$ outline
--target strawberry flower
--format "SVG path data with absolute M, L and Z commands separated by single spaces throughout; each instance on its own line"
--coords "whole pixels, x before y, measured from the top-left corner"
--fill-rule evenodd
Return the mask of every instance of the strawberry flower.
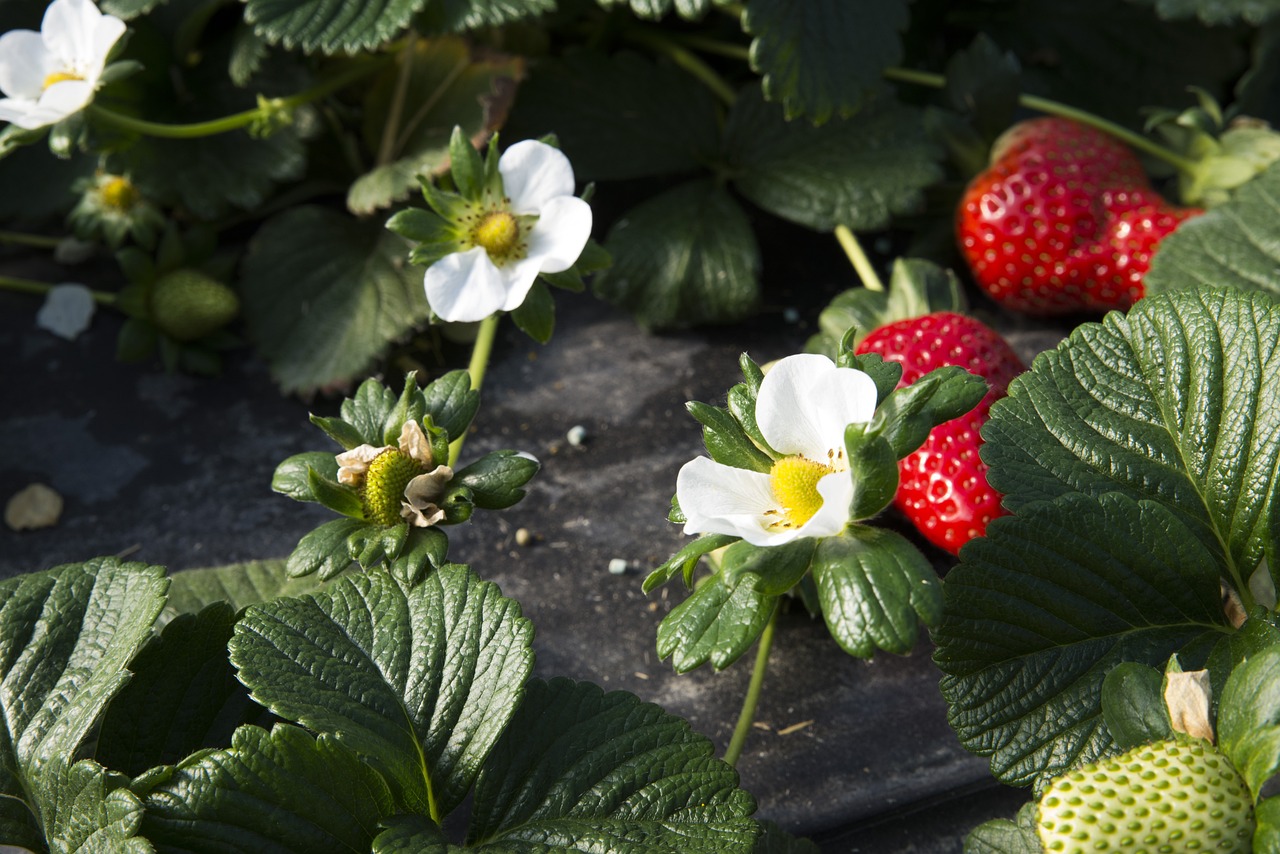
M 685 534 L 723 534 L 740 537 L 755 546 L 778 546 L 800 538 L 836 536 L 849 524 L 854 487 L 844 442 L 846 425 L 870 421 L 876 408 L 877 390 L 872 378 L 860 370 L 838 367 L 824 355 L 802 354 L 781 359 L 761 381 L 754 416 L 762 437 L 776 454 L 770 472 L 743 470 L 701 456 L 684 465 L 677 476 L 677 500 L 686 520 Z
M 414 527 L 430 527 L 445 519 L 445 511 L 441 504 L 454 473 L 449 466 L 435 464 L 430 444 L 420 424 L 410 419 L 404 423 L 396 447 L 363 444 L 337 455 L 339 483 L 357 488 L 370 520 L 381 525 L 394 525 L 404 518 Z
M 40 31 L 14 30 L 0 36 L 0 90 L 6 97 L 0 99 L 0 118 L 28 131 L 59 122 L 79 112 L 89 104 L 99 84 L 109 53 L 127 28 L 121 19 L 101 13 L 90 0 L 54 0 L 46 10 Z
M 567 271 L 580 255 L 591 233 L 592 215 L 588 203 L 574 196 L 575 178 L 568 158 L 557 149 L 539 141 L 527 140 L 511 146 L 497 162 L 502 184 L 502 198 L 487 197 L 464 206 L 457 229 L 457 250 L 430 265 L 423 278 L 427 299 L 434 312 L 445 321 L 464 322 L 479 321 L 499 311 L 513 311 L 523 303 L 539 274 Z

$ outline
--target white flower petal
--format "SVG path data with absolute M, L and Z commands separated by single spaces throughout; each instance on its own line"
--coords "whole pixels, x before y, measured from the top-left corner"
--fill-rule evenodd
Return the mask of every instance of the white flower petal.
M 49 72 L 54 70 L 51 66 L 52 59 L 47 52 L 41 34 L 30 30 L 13 30 L 0 36 L 0 91 L 12 98 L 34 101 L 38 99 L 43 89 L 43 83 Z
M 572 168 L 567 157 L 556 148 L 535 140 L 526 140 L 513 145 L 504 152 L 499 161 L 499 170 L 503 178 L 505 195 L 510 201 L 512 211 L 517 214 L 539 214 L 547 202 L 559 196 L 572 196 L 575 184 Z
M 384 451 L 388 450 L 389 446 L 375 447 L 367 444 L 363 444 L 345 452 L 335 455 L 335 459 L 339 466 L 338 476 L 338 482 L 345 485 L 357 486 L 362 482 L 371 462 Z
M 723 465 L 705 457 L 698 457 L 683 465 L 677 477 L 677 499 L 686 518 L 685 534 L 717 533 L 739 536 L 754 544 L 763 545 L 776 544 L 778 535 L 768 532 L 767 526 L 772 517 L 764 515 L 769 511 L 777 509 L 777 502 L 771 489 L 768 475 Z
M 454 472 L 450 467 L 442 465 L 429 472 L 415 477 L 407 484 L 401 508 L 401 516 L 407 520 L 415 527 L 429 527 L 444 519 L 445 512 L 437 503 L 444 495 Z
M 102 14 L 90 0 L 54 0 L 47 9 L 42 22 L 41 31 L 44 43 L 50 52 L 59 59 L 67 70 L 78 70 L 93 57 L 93 33 Z
M 52 122 L 46 120 L 42 113 L 38 112 L 36 104 L 32 101 L 6 98 L 0 100 L 0 121 L 8 122 L 27 130 L 32 130 L 42 127 Z
M 431 466 L 434 461 L 430 444 L 421 426 L 417 421 L 410 420 L 403 423 L 397 446 L 401 452 L 415 461 L 425 466 Z
M 853 494 L 853 482 L 849 471 L 841 471 L 821 477 L 817 485 L 817 490 L 823 499 L 823 504 L 815 514 L 798 531 L 799 537 L 824 537 L 838 535 L 849 523 L 849 509 Z
M 571 194 L 552 199 L 544 205 L 538 220 L 530 231 L 528 249 L 528 259 L 538 258 L 539 272 L 554 273 L 569 269 L 578 259 L 590 236 L 592 225 L 592 212 L 589 204 Z
M 865 373 L 849 368 L 839 368 L 827 357 L 814 354 L 798 354 L 781 359 L 764 377 L 758 394 L 756 418 L 763 437 L 773 449 L 784 455 L 799 454 L 818 462 L 827 463 L 827 451 L 843 447 L 843 430 L 847 423 L 868 421 L 874 412 L 876 397 L 875 383 Z
M 92 48 L 95 64 L 91 70 L 91 78 L 87 76 L 96 85 L 113 47 L 126 31 L 126 24 L 120 19 L 107 15 L 102 15 L 98 20 L 92 34 Z
M 55 115 L 60 120 L 81 111 L 93 99 L 94 85 L 85 80 L 68 80 L 53 84 L 43 91 L 38 103 L 38 111 L 46 115 Z
M 483 248 L 476 247 L 465 252 L 451 254 L 432 264 L 425 273 L 424 282 L 427 300 L 434 312 L 444 320 L 452 322 L 470 322 L 479 321 L 504 308 L 508 295 L 508 282 L 502 273 L 492 262 Z
M 508 264 L 498 270 L 505 283 L 506 296 L 500 310 L 510 312 L 518 308 L 523 304 L 537 277 L 539 270 L 539 259 L 535 257 L 530 257 Z

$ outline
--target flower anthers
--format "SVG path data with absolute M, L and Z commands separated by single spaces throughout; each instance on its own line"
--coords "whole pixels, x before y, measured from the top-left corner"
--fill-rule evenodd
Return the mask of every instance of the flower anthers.
M 90 0 L 54 0 L 46 10 L 40 31 L 13 30 L 0 36 L 0 90 L 6 97 L 0 99 L 0 118 L 28 131 L 57 123 L 83 110 L 93 98 L 112 48 L 124 33 L 127 26 L 120 19 L 101 13 Z
M 777 546 L 800 538 L 836 536 L 848 525 L 854 488 L 845 446 L 846 426 L 870 421 L 876 408 L 877 390 L 872 378 L 858 369 L 838 367 L 824 355 L 802 354 L 781 359 L 763 378 L 758 391 L 754 416 L 760 433 L 772 452 L 773 464 L 768 473 L 738 468 L 699 456 L 682 467 L 677 478 L 677 500 L 686 521 L 685 534 L 724 534 L 739 537 L 756 546 Z

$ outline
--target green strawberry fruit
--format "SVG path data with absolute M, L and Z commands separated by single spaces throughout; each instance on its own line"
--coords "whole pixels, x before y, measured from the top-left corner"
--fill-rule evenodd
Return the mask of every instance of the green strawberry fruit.
M 1206 741 L 1172 739 L 1138 747 L 1122 755 L 1096 762 L 1056 778 L 1039 802 L 1038 832 L 1046 853 L 1125 852 L 1140 854 L 1195 852 L 1250 853 L 1255 826 L 1251 796 L 1244 782 L 1227 758 Z
M 183 268 L 164 274 L 155 282 L 151 296 L 151 318 L 161 331 L 177 341 L 186 342 L 201 338 L 224 326 L 235 317 L 239 309 L 239 298 L 229 287 L 199 271 Z

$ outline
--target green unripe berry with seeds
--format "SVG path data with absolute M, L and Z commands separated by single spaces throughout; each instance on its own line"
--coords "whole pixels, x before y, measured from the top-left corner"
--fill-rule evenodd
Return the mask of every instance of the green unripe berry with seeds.
M 235 317 L 239 309 L 239 298 L 229 287 L 199 271 L 183 268 L 165 274 L 155 282 L 151 295 L 151 318 L 161 331 L 180 342 L 193 341 L 208 335 L 224 326 Z
M 1132 854 L 1182 854 L 1186 852 L 1218 852 L 1222 854 L 1246 854 L 1251 851 L 1255 825 L 1251 796 L 1244 782 L 1229 760 L 1204 740 L 1172 739 L 1138 747 L 1122 755 L 1093 763 L 1057 778 L 1039 801 L 1038 832 L 1045 851 L 1054 854 L 1125 852 Z

